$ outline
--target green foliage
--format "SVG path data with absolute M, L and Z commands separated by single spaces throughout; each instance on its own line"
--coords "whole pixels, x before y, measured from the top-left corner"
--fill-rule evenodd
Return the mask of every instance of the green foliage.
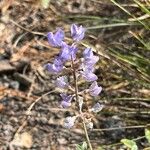
M 42 7 L 46 9 L 47 8 L 48 8 L 50 0 L 41 0 L 41 3 Z
M 149 31 L 150 27 L 150 26 L 141 21 L 141 20 L 132 14 L 126 9 L 123 7 L 118 3 L 114 0 L 109 0 L 113 3 L 126 13 L 133 18 L 138 22 L 146 28 L 144 29 L 148 29 Z M 139 7 L 143 7 L 141 8 L 148 14 L 149 14 L 148 10 L 142 5 L 142 6 L 140 5 L 141 3 L 139 3 L 137 4 L 141 6 Z M 137 3 L 137 1 L 135 0 L 134 1 Z
M 87 150 L 87 143 L 84 141 L 81 145 L 77 144 L 76 149 L 77 150 Z
M 132 150 L 138 150 L 138 148 L 136 144 L 137 143 L 132 140 L 126 139 L 122 139 L 121 142 L 126 146 Z
M 150 129 L 145 129 L 145 136 L 149 143 L 150 143 Z
M 132 66 L 136 67 L 137 70 L 143 75 L 147 78 L 148 81 L 149 79 L 150 67 L 150 63 L 148 59 L 144 57 L 141 56 L 141 55 L 130 53 L 128 55 L 126 54 L 122 54 L 113 49 L 110 48 L 111 54 L 113 56 L 125 62 L 126 63 L 131 65 Z
M 100 147 L 99 146 L 98 150 L 104 150 L 104 148 Z
M 147 8 L 141 3 L 139 2 L 141 1 L 135 0 L 133 1 L 137 4 L 138 4 L 142 11 L 149 15 L 150 15 L 150 11 L 147 9 L 149 8 Z

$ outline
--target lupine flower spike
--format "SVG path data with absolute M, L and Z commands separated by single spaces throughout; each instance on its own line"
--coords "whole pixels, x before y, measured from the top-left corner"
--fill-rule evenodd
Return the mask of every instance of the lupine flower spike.
M 60 52 L 54 60 L 53 63 L 48 63 L 45 67 L 50 73 L 54 73 L 57 77 L 55 84 L 57 88 L 61 88 L 61 93 L 63 88 L 65 92 L 60 94 L 61 100 L 60 104 L 62 108 L 66 109 L 69 107 L 77 106 L 79 114 L 76 116 L 69 116 L 65 118 L 64 123 L 64 127 L 68 128 L 69 129 L 73 127 L 76 121 L 77 116 L 81 118 L 84 123 L 84 130 L 91 129 L 93 128 L 93 123 L 91 118 L 86 117 L 82 111 L 84 106 L 84 98 L 82 94 L 87 91 L 89 95 L 94 96 L 98 96 L 101 92 L 103 87 L 99 86 L 97 82 L 98 78 L 94 72 L 95 68 L 95 64 L 99 61 L 99 57 L 95 55 L 91 48 L 87 48 L 83 51 L 82 55 L 82 59 L 77 57 L 78 48 L 77 46 L 82 39 L 84 38 L 85 34 L 85 28 L 82 27 L 75 24 L 72 25 L 71 26 L 71 36 L 73 40 L 73 43 L 69 45 L 64 41 L 64 32 L 62 29 L 58 29 L 55 33 L 49 32 L 47 35 L 48 41 L 51 46 L 60 48 Z M 90 113 L 92 112 L 97 113 L 102 110 L 103 106 L 99 103 L 96 103 L 92 108 L 86 111 L 84 108 L 85 114 Z M 90 84 L 89 88 L 87 89 L 83 89 L 81 92 L 78 88 L 78 84 L 79 77 Z M 74 82 L 73 83 L 72 78 L 69 78 L 70 74 L 67 76 L 65 71 L 68 69 L 68 71 L 70 69 L 69 74 L 71 71 L 73 75 Z M 64 70 L 66 62 L 70 65 L 67 65 L 66 69 Z M 88 136 L 88 134 L 86 137 L 88 142 L 89 141 Z M 72 103 L 76 103 L 78 105 L 72 105 Z M 72 66 L 69 68 L 67 68 L 68 66 Z M 75 88 L 73 88 L 73 87 L 75 83 Z M 91 147 L 90 143 L 88 147 Z

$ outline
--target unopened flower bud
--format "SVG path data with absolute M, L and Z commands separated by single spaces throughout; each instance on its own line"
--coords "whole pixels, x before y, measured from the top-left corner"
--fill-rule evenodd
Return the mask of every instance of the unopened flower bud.
M 69 129 L 73 127 L 76 119 L 76 116 L 71 117 L 70 115 L 69 117 L 65 118 L 64 123 L 64 127 Z
M 63 108 L 66 108 L 71 106 L 71 102 L 73 97 L 72 95 L 62 94 L 60 94 L 61 98 L 62 98 L 61 105 Z
M 101 111 L 103 108 L 105 106 L 99 103 L 97 103 L 88 111 L 91 111 L 95 113 L 97 113 Z
M 90 122 L 86 123 L 87 130 L 88 129 L 93 129 L 93 122 Z
M 64 87 L 68 86 L 68 81 L 66 76 L 61 76 L 63 77 L 58 77 L 55 82 L 56 86 L 60 88 L 66 88 Z

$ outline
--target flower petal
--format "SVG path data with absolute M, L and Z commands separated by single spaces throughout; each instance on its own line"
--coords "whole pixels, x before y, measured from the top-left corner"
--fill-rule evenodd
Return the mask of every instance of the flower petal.
M 64 35 L 65 37 L 64 31 L 62 29 L 58 29 L 54 36 L 57 43 L 57 44 L 61 46 L 63 39 L 64 41 Z
M 75 123 L 76 117 L 77 116 L 70 117 L 70 116 L 66 118 L 65 117 L 64 123 L 64 127 L 69 129 L 73 127 Z
M 53 69 L 52 65 L 54 64 L 49 63 L 45 65 L 44 68 L 50 72 L 53 72 L 53 70 L 52 67 Z
M 62 102 L 61 100 L 61 105 L 63 108 L 67 108 L 71 106 L 71 102 L 68 102 L 63 100 Z
M 48 41 L 51 46 L 57 47 L 61 46 L 64 39 L 64 31 L 60 29 L 58 29 L 54 35 L 52 32 L 49 32 L 47 35 Z
M 105 106 L 99 103 L 97 103 L 89 110 L 92 111 L 95 113 L 97 113 L 101 111 L 104 107 Z
M 84 79 L 88 82 L 96 81 L 98 78 L 93 72 L 89 71 L 82 71 L 81 74 Z
M 102 91 L 102 87 L 97 85 L 97 82 L 95 80 L 90 87 L 89 90 L 90 95 L 93 96 L 98 96 L 101 91 Z
M 72 95 L 68 95 L 63 93 L 61 94 L 60 95 L 62 99 L 63 100 L 67 102 L 71 102 L 71 101 L 73 97 Z
M 55 82 L 56 86 L 60 88 L 66 88 L 64 87 L 68 86 L 68 81 L 66 76 L 61 76 L 63 77 L 58 77 Z
M 74 37 L 77 32 L 78 28 L 75 24 L 72 24 L 71 27 L 71 36 Z
M 71 46 L 68 45 L 64 42 L 62 45 L 61 51 L 59 55 L 59 56 L 62 60 L 64 62 L 72 59 L 71 58 L 71 56 L 74 60 L 76 58 L 76 54 L 78 49 L 76 46 L 77 45 L 72 44 Z
M 50 45 L 55 47 L 56 45 L 56 44 L 53 33 L 51 32 L 50 31 L 47 35 L 48 41 Z
M 82 40 L 84 37 L 85 32 L 85 28 L 84 28 L 81 26 L 78 27 L 77 25 L 73 24 L 71 27 L 71 35 L 73 39 L 73 40 L 78 41 Z
M 86 48 L 83 52 L 83 57 L 85 58 L 89 58 L 93 57 L 93 50 L 92 52 L 91 48 Z

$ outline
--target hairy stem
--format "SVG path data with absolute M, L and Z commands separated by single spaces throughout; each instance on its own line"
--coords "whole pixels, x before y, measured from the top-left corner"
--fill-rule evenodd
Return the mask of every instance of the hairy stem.
M 76 68 L 75 67 L 73 58 L 71 58 L 72 63 L 73 75 L 74 78 L 75 90 L 76 102 L 79 104 L 78 87 L 77 81 Z M 92 150 L 93 150 L 90 140 L 88 134 L 85 122 L 85 119 L 82 112 L 82 109 L 79 108 L 79 112 L 81 116 L 82 120 L 82 124 L 83 124 L 84 131 L 88 145 L 89 145 L 89 149 Z

